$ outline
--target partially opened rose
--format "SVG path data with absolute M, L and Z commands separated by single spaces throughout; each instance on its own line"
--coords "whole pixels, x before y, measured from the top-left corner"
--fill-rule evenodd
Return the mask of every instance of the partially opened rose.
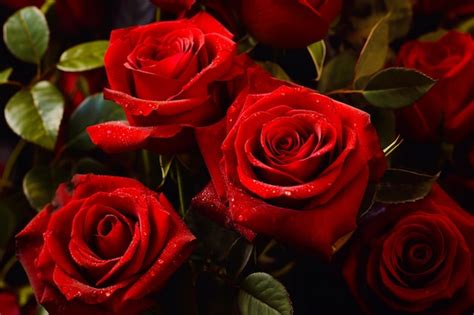
M 267 235 L 289 244 L 315 252 L 326 257 L 332 254 L 332 245 L 340 238 L 356 229 L 357 214 L 369 180 L 379 179 L 385 169 L 385 160 L 378 143 L 378 139 L 368 114 L 305 88 L 282 86 L 273 91 L 264 91 L 260 94 L 250 94 L 245 90 L 229 109 L 225 120 L 199 133 L 199 144 L 212 178 L 212 183 L 194 199 L 194 207 L 235 228 L 250 239 L 255 232 Z M 252 83 L 248 89 L 255 89 Z
M 398 64 L 404 67 L 416 69 L 438 80 L 433 88 L 414 105 L 401 110 L 398 115 L 398 126 L 404 136 L 420 141 L 436 141 L 443 139 L 452 142 L 463 141 L 474 134 L 474 83 L 472 79 L 474 75 L 474 40 L 471 35 L 451 31 L 435 41 L 421 41 L 417 40 L 409 42 L 403 45 L 398 56 Z
M 259 41 L 276 47 L 289 48 L 299 48 L 304 47 L 323 38 L 327 35 L 330 23 L 339 15 L 342 5 L 342 0 L 241 0 L 241 9 L 242 21 L 249 31 L 249 33 Z
M 154 193 L 135 180 L 126 178 L 90 175 L 76 175 L 72 181 L 72 193 L 64 184 L 58 189 L 55 201 L 44 208 L 17 236 L 18 257 L 28 275 L 37 299 L 52 315 L 71 314 L 137 314 L 154 304 L 153 297 L 190 254 L 193 247 L 194 238 L 175 212 L 163 194 Z
M 111 89 L 105 89 L 104 96 L 123 107 L 129 123 L 113 122 L 90 127 L 88 131 L 93 142 L 107 152 L 116 152 L 144 148 L 163 153 L 171 153 L 185 150 L 194 144 L 193 131 L 195 127 L 208 125 L 223 117 L 226 108 L 223 104 L 227 95 L 226 82 L 242 71 L 237 65 L 236 56 L 236 45 L 232 40 L 232 34 L 207 13 L 200 13 L 192 18 L 166 22 L 160 22 L 147 25 L 112 31 L 110 45 L 105 56 L 105 65 Z
M 443 192 L 439 186 L 434 186 L 430 195 L 421 201 L 391 206 L 361 226 L 359 231 L 349 249 L 348 254 L 343 266 L 343 273 L 351 291 L 366 314 L 443 314 L 456 315 L 467 314 L 474 311 L 474 217 L 463 210 Z

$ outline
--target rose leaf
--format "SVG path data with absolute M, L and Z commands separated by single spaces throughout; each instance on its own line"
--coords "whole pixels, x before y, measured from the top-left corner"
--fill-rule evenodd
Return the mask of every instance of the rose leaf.
M 8 18 L 3 27 L 3 37 L 7 47 L 12 54 L 19 59 L 25 62 L 39 64 L 48 46 L 49 40 L 49 28 L 44 14 L 37 8 L 33 6 L 29 6 L 18 11 Z
M 323 67 L 326 55 L 326 46 L 324 40 L 323 40 L 316 42 L 308 46 L 307 49 L 312 59 L 315 66 L 316 72 L 317 75 L 316 80 L 320 79 L 323 72 Z
M 440 174 L 432 175 L 423 174 L 401 169 L 388 169 L 384 175 L 376 193 L 375 199 L 379 202 L 389 204 L 396 204 L 408 202 L 413 202 L 424 198 L 431 190 L 432 185 L 438 178 Z
M 351 83 L 353 76 L 353 70 L 355 66 L 356 60 L 356 56 L 349 51 L 345 51 L 331 59 L 325 66 L 318 83 L 318 90 L 324 93 L 331 91 L 345 88 Z
M 0 84 L 7 83 L 11 74 L 13 70 L 12 68 L 8 68 L 1 71 L 0 72 Z
M 52 151 L 57 139 L 58 133 L 64 110 L 64 98 L 58 89 L 53 85 L 47 81 L 40 81 L 30 89 L 24 89 L 16 93 L 8 102 L 5 108 L 5 117 L 6 121 L 12 130 L 21 137 L 28 141 L 32 142 Z
M 389 51 L 389 32 L 388 15 L 380 19 L 372 29 L 360 54 L 355 66 L 355 70 L 354 87 L 357 89 L 362 89 L 370 76 L 384 67 Z
M 23 180 L 23 191 L 29 202 L 32 207 L 38 210 L 40 210 L 47 204 L 52 201 L 55 192 L 59 184 L 68 180 L 68 175 L 65 170 L 58 168 L 52 168 L 44 165 L 42 166 L 37 166 L 28 171 Z
M 419 99 L 431 89 L 437 81 L 416 70 L 395 67 L 388 68 L 375 74 L 368 82 L 366 87 L 362 93 L 367 101 L 374 106 L 387 109 L 397 109 L 411 105 Z
M 94 41 L 80 44 L 72 47 L 61 54 L 59 63 L 57 64 L 57 68 L 63 71 L 72 72 L 80 72 L 94 69 L 99 68 L 104 66 L 104 56 L 109 44 L 109 42 L 105 40 L 97 40 L 99 41 Z
M 238 298 L 239 307 L 242 315 L 264 314 L 273 315 L 289 315 L 294 314 L 289 296 L 284 286 L 269 274 L 258 272 L 250 275 L 241 283 L 241 287 Z

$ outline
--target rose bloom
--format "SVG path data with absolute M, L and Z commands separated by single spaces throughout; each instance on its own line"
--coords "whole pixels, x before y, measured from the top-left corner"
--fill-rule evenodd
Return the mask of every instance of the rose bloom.
M 387 206 L 385 211 L 368 220 L 360 229 L 349 249 L 343 267 L 343 274 L 355 298 L 367 314 L 401 314 L 410 313 L 459 315 L 474 310 L 474 225 L 474 217 L 463 210 L 438 186 L 434 186 L 430 195 L 421 201 Z
M 340 13 L 342 5 L 342 0 L 241 0 L 241 12 L 242 20 L 251 35 L 261 42 L 267 44 L 277 47 L 286 48 L 300 48 L 305 47 L 325 37 L 332 22 Z
M 416 69 L 438 80 L 434 87 L 413 106 L 402 109 L 398 116 L 398 126 L 403 135 L 418 141 L 437 141 L 442 138 L 450 142 L 459 142 L 474 134 L 474 83 L 474 41 L 471 35 L 450 31 L 438 40 L 432 42 L 426 41 L 412 41 L 403 45 L 398 56 L 398 64 L 403 67 Z
M 381 177 L 385 169 L 385 159 L 378 142 L 378 138 L 367 113 L 331 99 L 314 91 L 299 86 L 279 86 L 278 81 L 272 85 L 272 79 L 265 77 L 249 83 L 248 90 L 243 91 L 229 109 L 226 119 L 211 127 L 200 130 L 198 137 L 200 147 L 213 181 L 193 201 L 193 207 L 237 230 L 250 239 L 257 233 L 271 236 L 283 242 L 329 257 L 333 252 L 332 246 L 338 239 L 355 230 L 357 214 L 369 180 L 375 180 Z
M 107 152 L 116 152 L 144 148 L 163 153 L 171 153 L 188 150 L 194 143 L 193 130 L 197 127 L 212 124 L 224 115 L 225 109 L 223 105 L 227 94 L 226 82 L 242 72 L 236 60 L 236 45 L 232 40 L 232 34 L 207 13 L 200 13 L 192 18 L 152 24 L 113 31 L 111 36 L 110 45 L 105 56 L 105 65 L 111 89 L 105 89 L 104 96 L 122 106 L 126 112 L 128 123 L 120 122 L 110 122 L 91 127 L 87 130 L 93 142 Z
M 65 184 L 59 187 L 54 202 L 46 206 L 17 236 L 17 250 L 19 259 L 27 273 L 37 299 L 52 315 L 59 314 L 137 314 L 153 305 L 153 296 L 186 259 L 192 251 L 194 238 L 175 212 L 163 194 L 154 193 L 135 180 L 126 178 L 94 175 L 76 175 L 72 181 L 72 193 Z

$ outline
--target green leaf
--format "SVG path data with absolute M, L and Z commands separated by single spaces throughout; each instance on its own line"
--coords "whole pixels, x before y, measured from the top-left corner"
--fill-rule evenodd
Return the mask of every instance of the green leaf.
M 438 40 L 445 35 L 448 31 L 447 31 L 444 29 L 438 29 L 438 30 L 425 34 L 417 39 L 420 41 L 422 41 L 433 42 Z
M 318 90 L 322 92 L 327 92 L 347 87 L 352 81 L 354 73 L 353 71 L 356 63 L 356 57 L 350 51 L 346 51 L 331 59 L 325 66 L 318 84 Z
M 474 36 L 474 16 L 473 18 L 467 19 L 467 20 L 460 23 L 456 28 L 459 31 L 466 33 L 468 33 Z
M 412 21 L 413 12 L 412 11 L 413 4 L 412 0 L 399 0 L 395 1 L 391 0 L 385 0 L 385 4 L 390 13 L 388 18 L 389 26 L 389 37 L 391 41 L 395 39 L 401 38 L 405 37 L 408 33 L 410 29 Z
M 45 15 L 51 7 L 55 4 L 55 0 L 46 0 L 41 7 L 41 10 Z
M 12 68 L 8 68 L 0 72 L 0 84 L 2 84 L 8 82 L 10 76 L 13 70 Z
M 431 190 L 432 185 L 438 178 L 440 174 L 433 175 L 429 175 L 401 169 L 388 169 L 386 172 L 379 186 L 375 199 L 379 202 L 390 204 L 394 204 L 417 201 L 424 198 Z
M 355 88 L 360 89 L 364 86 L 370 76 L 384 67 L 389 50 L 389 34 L 388 15 L 381 19 L 373 28 L 370 33 L 362 50 L 355 66 L 355 75 L 354 84 Z
M 102 93 L 99 93 L 86 98 L 72 114 L 69 121 L 66 146 L 74 149 L 83 150 L 89 150 L 95 148 L 86 131 L 87 127 L 103 122 L 115 120 L 125 120 L 125 115 L 121 107 L 110 101 L 104 100 Z
M 26 7 L 18 11 L 6 20 L 3 29 L 3 34 L 6 45 L 12 54 L 22 61 L 26 62 L 39 64 L 48 46 L 49 38 L 49 30 L 45 16 L 39 9 L 33 6 Z
M 396 125 L 395 114 L 393 110 L 375 108 L 371 113 L 371 119 L 372 123 L 376 130 L 380 141 L 380 144 L 382 148 L 386 147 L 391 144 L 396 137 Z
M 252 51 L 258 43 L 254 38 L 249 35 L 248 35 L 243 38 L 237 43 L 237 49 L 239 54 L 244 53 L 248 53 Z
M 39 309 L 38 310 L 37 315 L 49 315 L 48 311 L 43 307 L 44 306 L 39 305 Z
M 433 87 L 436 81 L 418 71 L 404 68 L 387 68 L 373 76 L 368 83 L 364 91 L 362 92 L 367 101 L 374 106 L 389 109 L 397 109 L 411 105 L 419 99 Z
M 323 40 L 316 42 L 308 46 L 307 49 L 314 63 L 317 75 L 316 80 L 320 79 L 323 71 L 323 67 L 326 55 L 326 46 L 324 40 Z
M 276 63 L 269 61 L 266 61 L 262 62 L 255 62 L 258 64 L 263 68 L 270 73 L 275 77 L 281 80 L 287 81 L 291 81 L 291 79 L 289 76 L 281 66 Z
M 99 68 L 104 66 L 104 56 L 110 42 L 103 40 L 99 40 L 97 41 L 89 42 L 80 44 L 73 47 L 69 49 L 62 53 L 60 60 L 57 66 L 59 70 L 70 72 L 80 72 L 94 69 Z
M 41 81 L 30 89 L 32 90 L 24 89 L 16 93 L 8 102 L 5 108 L 5 117 L 8 124 L 13 131 L 21 137 L 27 140 L 50 150 L 54 148 L 64 110 L 64 100 L 62 95 L 56 87 L 47 81 Z
M 161 170 L 162 180 L 159 186 L 163 186 L 170 171 L 172 163 L 174 159 L 174 156 L 160 155 L 159 157 L 159 161 Z
M 257 314 L 276 315 L 289 315 L 294 314 L 289 296 L 284 286 L 270 275 L 268 274 L 259 272 L 249 275 L 242 283 L 238 298 L 239 307 L 242 315 L 253 315 Z
M 27 173 L 23 179 L 23 191 L 29 202 L 32 207 L 38 210 L 40 210 L 53 199 L 56 190 L 59 184 L 68 180 L 68 175 L 66 171 L 62 169 L 58 169 L 47 166 L 38 166 L 33 168 Z

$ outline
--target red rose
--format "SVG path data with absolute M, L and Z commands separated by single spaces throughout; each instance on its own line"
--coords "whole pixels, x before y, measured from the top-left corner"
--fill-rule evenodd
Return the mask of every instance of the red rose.
M 360 229 L 360 234 L 356 236 L 349 249 L 348 254 L 343 266 L 343 273 L 352 293 L 367 314 L 399 314 L 411 313 L 460 315 L 469 310 L 474 310 L 474 224 L 474 217 L 463 210 L 444 193 L 438 186 L 434 186 L 430 195 L 419 202 L 388 206 L 386 210 L 368 221 Z
M 41 7 L 43 4 L 45 0 L 0 0 L 0 5 L 3 6 L 7 7 L 13 10 L 17 10 L 27 6 L 32 6 Z
M 276 47 L 289 48 L 295 48 L 304 47 L 325 37 L 332 21 L 340 14 L 343 0 L 242 0 L 241 9 L 242 19 L 250 34 L 254 36 L 257 40 Z
M 189 10 L 191 7 L 195 2 L 195 0 L 152 0 L 150 1 L 163 10 L 175 13 L 181 13 L 181 12 Z
M 474 75 L 474 40 L 470 35 L 451 31 L 435 42 L 421 41 L 412 41 L 407 43 L 402 47 L 398 57 L 398 63 L 404 67 L 417 69 L 438 80 L 434 87 L 420 100 L 413 106 L 405 108 L 399 112 L 399 120 L 398 125 L 401 132 L 406 136 L 419 141 L 436 141 L 443 138 L 450 142 L 456 142 L 461 141 L 474 133 L 474 83 L 472 79 Z
M 105 65 L 111 89 L 104 90 L 104 96 L 122 106 L 126 113 L 129 124 L 121 122 L 112 122 L 91 127 L 87 130 L 93 142 L 107 152 L 116 152 L 144 148 L 164 153 L 183 151 L 193 145 L 193 129 L 198 126 L 206 126 L 221 118 L 225 110 L 221 104 L 225 95 L 225 81 L 234 77 L 240 70 L 236 65 L 236 44 L 231 40 L 232 36 L 226 29 L 207 13 L 201 13 L 190 19 L 185 19 L 168 22 L 160 22 L 142 26 L 112 31 L 110 45 L 105 57 Z
M 305 88 L 282 86 L 271 92 L 271 81 L 264 78 L 257 83 L 261 85 L 259 93 L 244 91 L 230 107 L 226 119 L 211 127 L 200 130 L 198 134 L 199 144 L 213 182 L 193 201 L 194 207 L 234 227 L 248 238 L 254 233 L 261 233 L 298 247 L 314 251 L 328 257 L 333 253 L 332 246 L 337 240 L 355 229 L 357 214 L 369 179 L 379 179 L 385 168 L 385 160 L 379 146 L 377 136 L 368 114 Z M 255 89 L 257 84 L 251 82 L 248 89 Z
M 43 209 L 17 236 L 18 257 L 28 275 L 38 301 L 52 314 L 137 314 L 152 305 L 153 301 L 152 297 L 190 254 L 194 238 L 163 195 L 152 192 L 138 182 L 127 178 L 90 175 L 76 175 L 72 181 L 73 190 L 70 196 L 65 185 L 58 189 L 55 201 Z
M 15 294 L 5 291 L 1 292 L 0 293 L 0 314 L 3 315 L 20 315 L 20 307 L 19 307 L 17 298 Z

